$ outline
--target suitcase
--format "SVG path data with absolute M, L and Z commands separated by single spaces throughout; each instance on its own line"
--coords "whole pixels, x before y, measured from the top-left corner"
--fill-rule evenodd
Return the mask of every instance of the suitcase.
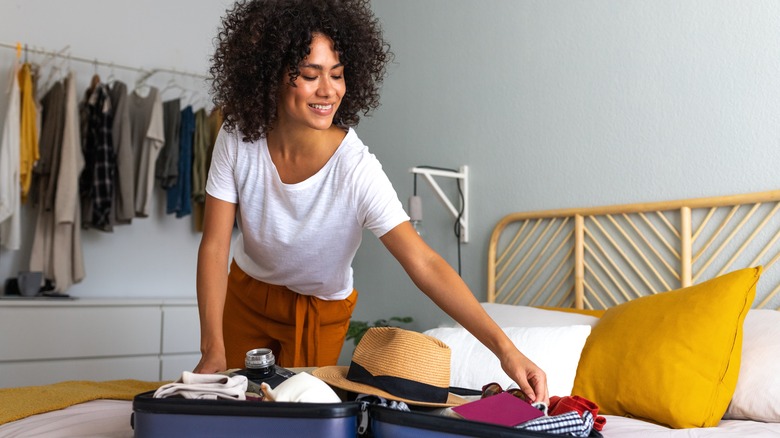
M 306 437 L 353 438 L 357 436 L 357 418 L 360 411 L 359 405 L 355 402 L 333 403 L 302 403 L 222 400 L 198 400 L 178 398 L 153 398 L 154 391 L 136 395 L 133 401 L 133 414 L 131 420 L 135 437 L 140 438 L 174 437 L 178 436 L 195 437 Z
M 557 435 L 473 421 L 414 411 L 410 412 L 396 410 L 372 404 L 368 409 L 370 427 L 368 434 L 374 438 L 456 438 L 469 437 L 486 438 L 549 438 Z

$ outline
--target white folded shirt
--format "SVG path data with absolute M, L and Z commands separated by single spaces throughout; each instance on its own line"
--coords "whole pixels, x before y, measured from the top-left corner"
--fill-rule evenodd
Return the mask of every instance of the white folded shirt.
M 342 401 L 329 385 L 320 379 L 305 372 L 301 372 L 279 384 L 274 390 L 265 382 L 261 382 L 261 388 L 265 395 L 265 399 L 269 401 L 286 402 L 330 403 L 338 403 Z
M 184 371 L 179 379 L 172 383 L 164 385 L 157 389 L 154 395 L 155 398 L 180 397 L 188 399 L 202 399 L 215 400 L 219 399 L 242 400 L 246 400 L 246 392 L 248 385 L 247 377 L 240 375 L 236 375 L 232 377 L 220 374 L 200 374 Z

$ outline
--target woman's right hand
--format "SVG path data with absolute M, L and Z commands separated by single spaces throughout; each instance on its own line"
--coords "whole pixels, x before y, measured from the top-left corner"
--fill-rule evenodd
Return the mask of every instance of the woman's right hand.
M 225 371 L 227 367 L 222 330 L 224 306 L 227 287 L 229 254 L 236 209 L 236 204 L 232 204 L 207 195 L 204 214 L 204 227 L 198 254 L 196 285 L 200 324 L 200 349 L 202 356 L 193 373 L 212 373 Z
M 220 357 L 217 355 L 211 355 L 203 354 L 199 362 L 193 371 L 194 373 L 205 374 L 209 374 L 221 372 L 226 370 L 226 360 L 224 354 Z

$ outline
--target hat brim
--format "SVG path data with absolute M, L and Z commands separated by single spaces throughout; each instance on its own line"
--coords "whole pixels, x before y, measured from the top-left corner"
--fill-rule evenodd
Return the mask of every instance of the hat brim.
M 428 407 L 447 407 L 458 406 L 469 401 L 452 393 L 448 393 L 447 401 L 443 403 L 427 402 L 412 400 L 399 397 L 372 386 L 347 380 L 348 366 L 325 366 L 313 370 L 312 374 L 316 377 L 335 387 L 357 393 L 364 394 L 378 395 L 389 400 L 401 401 L 410 405 Z

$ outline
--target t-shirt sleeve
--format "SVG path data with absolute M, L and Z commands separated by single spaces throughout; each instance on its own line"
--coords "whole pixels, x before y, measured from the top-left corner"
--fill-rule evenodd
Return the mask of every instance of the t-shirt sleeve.
M 401 223 L 410 219 L 405 211 L 389 179 L 383 170 L 380 163 L 373 154 L 366 153 L 363 158 L 359 170 L 356 174 L 358 181 L 357 185 L 358 203 L 357 212 L 359 221 L 363 227 L 369 230 L 377 237 L 381 237 Z
M 234 169 L 235 168 L 238 144 L 236 135 L 229 133 L 222 128 L 219 132 L 214 145 L 211 163 L 207 178 L 206 191 L 209 195 L 221 200 L 232 203 L 238 203 L 238 195 Z

